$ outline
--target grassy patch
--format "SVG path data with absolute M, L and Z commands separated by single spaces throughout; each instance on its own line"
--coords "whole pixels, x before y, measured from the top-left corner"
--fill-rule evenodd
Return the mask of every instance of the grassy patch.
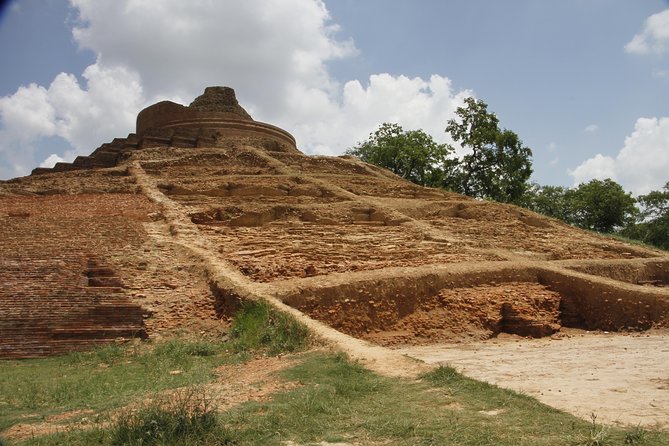
M 109 443 L 115 446 L 136 444 L 141 445 L 194 444 L 201 444 L 215 440 L 217 444 L 228 444 L 219 422 L 216 412 L 203 388 L 192 387 L 175 392 L 170 395 L 144 405 L 138 409 L 128 410 L 115 421 L 110 431 Z
M 286 378 L 299 381 L 304 386 L 294 391 L 278 395 L 269 403 L 247 405 L 235 411 L 222 415 L 223 422 L 238 444 L 263 445 L 279 445 L 288 440 L 300 444 L 315 444 L 323 441 L 366 444 L 417 445 L 487 445 L 494 446 L 551 445 L 585 445 L 582 441 L 590 437 L 592 424 L 544 405 L 530 397 L 466 378 L 449 368 L 439 368 L 419 381 L 383 378 L 340 356 L 312 354 L 304 362 L 285 373 Z M 605 445 L 625 445 L 630 432 L 608 428 Z M 652 445 L 669 445 L 667 435 L 654 433 L 653 439 L 637 444 Z
M 261 403 L 248 403 L 236 409 L 212 417 L 209 410 L 201 409 L 201 397 L 178 399 L 176 403 L 150 404 L 120 420 L 107 430 L 68 433 L 31 440 L 30 445 L 145 444 L 178 445 L 284 445 L 289 441 L 305 445 L 323 442 L 343 442 L 352 444 L 493 446 L 558 445 L 584 446 L 669 445 L 668 435 L 636 428 L 626 431 L 613 428 L 603 428 L 594 421 L 589 423 L 546 406 L 527 396 L 468 379 L 447 367 L 438 368 L 417 381 L 385 378 L 368 371 L 340 355 L 310 353 L 305 356 L 301 363 L 282 373 L 286 379 L 298 381 L 303 385 L 292 391 L 277 394 L 272 401 Z
M 626 446 L 669 446 L 669 435 L 640 428 L 622 430 L 579 419 L 547 406 L 528 396 L 466 378 L 450 367 L 439 367 L 418 380 L 386 378 L 373 373 L 342 355 L 311 352 L 303 355 L 299 364 L 283 372 L 281 377 L 302 384 L 294 390 L 276 394 L 271 401 L 249 403 L 219 414 L 196 383 L 210 381 L 213 368 L 222 362 L 238 360 L 244 347 L 265 353 L 298 349 L 305 345 L 301 326 L 275 315 L 262 304 L 252 304 L 239 311 L 229 342 L 214 343 L 174 340 L 150 346 L 128 347 L 112 346 L 95 351 L 42 360 L 13 362 L 14 372 L 7 372 L 8 363 L 0 363 L 0 401 L 6 401 L 0 419 L 7 425 L 29 416 L 42 417 L 50 411 L 61 412 L 69 408 L 90 408 L 120 407 L 132 400 L 145 399 L 149 402 L 132 404 L 118 416 L 102 418 L 108 422 L 90 430 L 65 432 L 31 439 L 21 444 L 42 446 L 61 445 L 254 445 L 317 444 L 323 442 L 342 442 L 354 444 L 491 446 Z M 186 390 L 166 392 L 157 397 L 146 395 L 171 387 L 182 387 Z M 23 393 L 19 390 L 32 382 L 37 387 Z
M 284 352 L 293 352 L 302 350 L 308 345 L 310 336 L 308 329 L 289 315 L 277 312 L 267 303 L 263 301 L 245 301 L 235 315 L 230 333 L 235 350 L 239 352 L 254 350 L 263 350 L 272 355 Z
M 212 369 L 226 360 L 220 345 L 211 344 L 204 350 L 201 344 L 182 340 L 171 340 L 154 346 L 148 345 L 129 347 L 113 345 L 87 352 L 80 352 L 58 357 L 30 360 L 0 362 L 0 399 L 5 403 L 0 416 L 0 429 L 6 428 L 20 418 L 22 422 L 38 421 L 51 414 L 77 409 L 103 410 L 119 406 L 139 395 L 208 381 L 212 376 Z
M 307 330 L 288 316 L 274 312 L 267 303 L 251 303 L 246 305 L 234 316 L 230 339 L 226 341 L 174 339 L 163 342 L 128 345 L 110 345 L 86 352 L 76 352 L 64 356 L 30 360 L 0 361 L 0 431 L 18 422 L 27 423 L 40 421 L 51 415 L 73 410 L 90 409 L 100 412 L 119 407 L 145 395 L 169 389 L 207 382 L 213 378 L 213 370 L 219 365 L 243 360 L 248 352 L 261 351 L 273 354 L 295 351 L 305 347 L 308 341 Z
M 498 444 L 553 444 L 580 446 L 606 446 L 634 444 L 652 446 L 669 445 L 669 436 L 660 432 L 653 432 L 638 428 L 624 430 L 598 424 L 594 413 L 589 423 L 543 404 L 534 398 L 465 377 L 450 367 L 440 367 L 423 377 L 425 381 L 439 388 L 447 389 L 454 398 L 479 413 L 497 411 L 496 419 L 498 424 L 505 426 L 503 430 L 516 435 L 519 439 L 517 443 L 513 443 L 510 436 L 507 443 L 502 442 Z

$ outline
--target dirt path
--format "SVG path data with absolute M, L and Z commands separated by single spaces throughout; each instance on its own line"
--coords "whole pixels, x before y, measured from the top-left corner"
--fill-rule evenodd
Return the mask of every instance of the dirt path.
M 567 336 L 529 340 L 513 336 L 502 336 L 496 339 L 468 344 L 435 345 L 398 348 L 398 351 L 431 364 L 447 363 L 470 377 L 529 394 L 547 404 L 586 419 L 593 413 L 597 415 L 597 421 L 608 424 L 637 425 L 665 429 L 669 428 L 669 331 L 637 334 L 612 334 L 571 331 Z

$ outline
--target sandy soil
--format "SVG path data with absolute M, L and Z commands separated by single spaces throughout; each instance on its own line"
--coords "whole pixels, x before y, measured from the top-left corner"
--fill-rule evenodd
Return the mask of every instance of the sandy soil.
M 639 425 L 664 429 L 669 428 L 669 331 L 628 334 L 592 333 L 577 331 L 570 331 L 559 336 L 537 339 L 526 339 L 510 335 L 503 335 L 491 340 L 467 344 L 400 347 L 400 352 L 431 364 L 447 363 L 470 377 L 528 394 L 549 405 L 587 419 L 594 413 L 598 422 L 623 425 Z

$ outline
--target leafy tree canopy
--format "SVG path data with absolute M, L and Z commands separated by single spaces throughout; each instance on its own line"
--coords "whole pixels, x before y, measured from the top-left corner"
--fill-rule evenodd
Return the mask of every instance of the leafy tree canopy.
M 400 125 L 392 123 L 383 123 L 367 140 L 346 151 L 347 154 L 354 155 L 365 161 L 388 169 L 400 176 L 420 185 L 432 186 L 441 177 L 448 164 L 447 156 L 452 150 L 446 145 L 435 142 L 432 137 L 421 130 L 415 130 L 405 131 Z
M 536 212 L 549 216 L 561 219 L 566 222 L 587 229 L 595 230 L 601 232 L 612 232 L 616 229 L 624 227 L 634 221 L 638 211 L 635 205 L 636 200 L 628 193 L 624 191 L 621 185 L 610 179 L 602 180 L 592 180 L 587 183 L 582 183 L 575 189 L 564 188 L 559 186 L 545 186 L 533 185 L 526 193 L 522 201 L 523 205 Z
M 571 204 L 571 195 L 566 194 L 570 189 L 560 186 L 549 186 L 551 185 L 542 186 L 536 183 L 532 183 L 524 195 L 521 205 L 536 212 L 547 216 L 560 219 L 569 223 L 573 223 L 573 210 Z
M 624 230 L 623 234 L 631 238 L 634 238 L 655 246 L 669 250 L 669 182 L 667 182 L 661 191 L 652 191 L 648 194 L 639 196 L 637 200 L 642 205 L 642 210 L 639 215 L 639 223 L 635 225 L 631 225 Z
M 635 205 L 636 200 L 629 193 L 624 191 L 621 185 L 611 179 L 599 180 L 594 179 L 587 183 L 581 183 L 575 191 L 571 198 L 574 214 L 573 218 L 576 224 L 584 228 L 591 229 L 601 232 L 613 232 L 614 229 L 623 227 L 633 221 L 638 211 Z
M 523 145 L 521 139 L 512 131 L 499 128 L 499 120 L 495 114 L 487 111 L 487 104 L 483 101 L 470 97 L 465 99 L 466 107 L 459 107 L 456 111 L 457 119 L 449 120 L 446 130 L 456 142 L 469 151 L 455 167 L 454 172 L 443 180 L 446 187 L 471 196 L 491 199 L 503 202 L 519 203 L 529 186 L 528 181 L 532 173 L 531 149 Z

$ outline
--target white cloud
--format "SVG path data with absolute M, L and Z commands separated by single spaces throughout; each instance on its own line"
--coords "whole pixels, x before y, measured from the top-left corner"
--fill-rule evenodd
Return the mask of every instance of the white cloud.
M 58 156 L 62 159 L 70 160 L 78 154 L 88 154 L 99 145 L 117 136 L 124 136 L 133 131 L 136 114 L 143 102 L 139 80 L 136 75 L 120 67 L 107 68 L 98 63 L 88 67 L 83 73 L 86 83 L 83 89 L 73 74 L 60 73 L 47 88 L 33 84 L 19 88 L 14 94 L 0 98 L 0 161 L 7 165 L 0 172 L 4 176 L 22 175 L 28 173 L 35 164 L 34 156 L 35 146 L 41 139 L 54 136 L 64 138 L 72 148 Z
M 629 53 L 640 54 L 646 54 L 653 52 L 660 54 L 663 53 L 669 49 L 669 8 L 647 18 L 642 31 L 634 36 L 631 41 L 625 45 L 625 51 Z
M 636 195 L 659 189 L 669 180 L 669 116 L 660 118 L 639 118 L 636 122 L 634 131 L 625 140 L 624 146 L 619 152 L 615 158 L 598 154 L 582 163 L 574 169 L 567 172 L 574 178 L 574 185 L 593 179 L 601 179 L 610 178 L 621 183 L 626 190 L 630 190 Z
M 556 157 L 551 160 L 550 159 L 549 165 L 552 166 L 556 166 L 559 162 L 559 158 L 557 157 Z
M 616 180 L 616 161 L 612 158 L 598 153 L 595 157 L 588 159 L 572 170 L 568 170 L 568 174 L 574 178 L 574 185 L 594 179 L 603 179 L 610 178 Z
M 13 95 L 0 98 L 0 118 L 3 124 L 3 130 L 7 138 L 14 138 L 20 141 L 29 141 L 36 138 L 55 134 L 55 110 L 48 100 L 49 93 L 45 88 L 31 83 L 28 87 L 20 87 Z
M 185 2 L 181 0 L 70 0 L 78 18 L 72 33 L 79 48 L 93 50 L 98 59 L 81 74 L 83 85 L 74 74 L 60 73 L 48 87 L 34 85 L 19 88 L 15 94 L 0 99 L 0 177 L 27 173 L 34 165 L 34 144 L 46 137 L 63 137 L 72 149 L 52 155 L 68 159 L 77 154 L 86 154 L 102 143 L 133 131 L 137 112 L 151 103 L 167 99 L 187 104 L 208 85 L 227 85 L 235 88 L 241 103 L 255 119 L 281 126 L 295 135 L 302 150 L 308 153 L 337 154 L 364 138 L 383 121 L 398 122 L 406 128 L 421 128 L 441 140 L 445 140 L 444 127 L 469 91 L 454 92 L 449 78 L 436 75 L 426 79 L 380 74 L 370 76 L 366 86 L 356 79 L 341 84 L 329 74 L 327 63 L 334 60 L 353 57 L 358 53 L 352 40 L 338 38 L 338 27 L 332 23 L 322 0 L 259 0 L 204 2 Z
M 652 71 L 652 76 L 656 78 L 667 79 L 669 79 L 669 70 L 664 70 L 656 69 Z
M 599 126 L 596 124 L 591 124 L 587 126 L 586 126 L 584 130 L 584 132 L 589 133 L 594 133 L 598 131 L 599 130 Z
M 56 163 L 66 161 L 61 157 L 56 154 L 51 154 L 38 166 L 40 167 L 44 167 L 49 168 L 53 167 Z
M 287 87 L 290 82 L 329 93 L 337 87 L 327 72 L 326 62 L 357 54 L 352 40 L 337 40 L 336 35 L 338 28 L 333 25 L 323 2 L 319 0 L 284 0 L 280 1 L 258 0 L 202 2 L 185 2 L 181 0 L 141 1 L 70 0 L 79 12 L 80 23 L 72 31 L 78 46 L 94 51 L 106 65 L 130 67 L 140 75 L 149 99 L 159 96 L 179 97 L 188 102 L 209 85 L 228 85 L 234 87 L 244 104 L 251 104 L 271 116 L 279 115 L 286 104 Z
M 453 117 L 457 107 L 463 105 L 464 98 L 471 95 L 470 91 L 453 92 L 449 78 L 433 75 L 428 81 L 418 77 L 394 76 L 384 73 L 370 76 L 369 83 L 366 87 L 356 80 L 347 82 L 344 86 L 340 101 L 332 102 L 327 106 L 316 106 L 308 110 L 295 121 L 286 123 L 286 127 L 292 129 L 299 141 L 306 142 L 313 152 L 337 154 L 365 139 L 383 122 L 392 122 L 400 124 L 406 129 L 422 129 L 440 142 L 451 141 L 444 131 L 447 121 Z M 319 117 L 315 120 L 309 118 L 307 112 Z

